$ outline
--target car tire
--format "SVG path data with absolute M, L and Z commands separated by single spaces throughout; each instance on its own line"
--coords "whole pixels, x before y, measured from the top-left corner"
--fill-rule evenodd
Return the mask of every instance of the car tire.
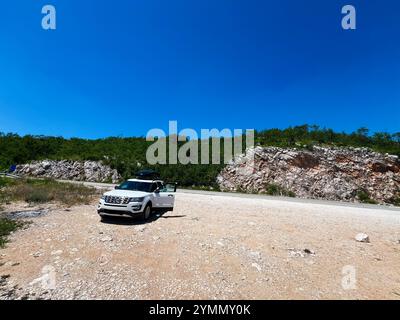
M 105 216 L 101 216 L 101 222 L 105 222 L 109 221 L 109 217 Z
M 142 215 L 142 219 L 145 221 L 149 220 L 151 216 L 152 210 L 152 208 L 150 204 L 148 204 L 143 211 Z

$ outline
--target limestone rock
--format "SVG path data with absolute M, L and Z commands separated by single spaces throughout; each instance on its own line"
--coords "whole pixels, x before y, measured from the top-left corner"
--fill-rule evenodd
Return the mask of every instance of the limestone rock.
M 60 161 L 48 160 L 36 161 L 26 164 L 18 165 L 15 173 L 19 175 L 31 177 L 48 178 L 66 180 L 96 182 L 108 182 L 117 183 L 121 178 L 117 171 L 99 162 L 93 161 L 78 161 L 62 160 Z
M 222 191 L 245 191 L 255 193 L 266 193 L 271 185 L 287 191 L 299 198 L 320 199 L 354 202 L 365 201 L 365 195 L 379 203 L 392 203 L 400 198 L 400 162 L 397 156 L 377 153 L 365 148 L 314 147 L 310 149 L 287 149 L 275 147 L 255 147 L 247 150 L 245 154 L 235 157 L 220 173 L 217 178 L 217 182 Z M 364 195 L 364 200 L 360 195 Z
M 357 234 L 355 238 L 356 240 L 356 241 L 365 243 L 369 243 L 370 241 L 369 236 L 367 234 L 363 233 L 358 233 L 360 234 Z

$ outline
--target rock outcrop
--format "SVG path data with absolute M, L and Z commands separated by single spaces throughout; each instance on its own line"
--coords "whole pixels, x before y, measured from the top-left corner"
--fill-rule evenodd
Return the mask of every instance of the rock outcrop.
M 260 193 L 267 192 L 268 188 L 272 185 L 289 192 L 297 197 L 358 202 L 398 203 L 400 199 L 400 162 L 397 156 L 377 153 L 365 148 L 335 148 L 315 147 L 311 150 L 297 149 L 286 149 L 274 147 L 258 147 L 248 149 L 246 153 L 237 157 L 219 174 L 217 181 L 221 189 L 227 191 L 236 191 L 240 190 Z
M 35 161 L 28 164 L 18 165 L 15 173 L 19 175 L 31 177 L 51 178 L 55 179 L 79 181 L 100 182 L 108 182 L 117 183 L 121 177 L 116 170 L 112 169 L 108 166 L 104 165 L 100 162 L 92 161 L 75 161 L 63 160 L 59 161 L 47 160 L 42 161 Z

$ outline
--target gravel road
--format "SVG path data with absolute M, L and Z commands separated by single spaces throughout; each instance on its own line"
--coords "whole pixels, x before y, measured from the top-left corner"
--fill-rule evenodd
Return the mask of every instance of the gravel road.
M 293 202 L 281 199 L 277 200 L 178 192 L 175 211 L 154 217 L 150 223 L 121 219 L 102 224 L 95 211 L 95 204 L 66 209 L 53 204 L 38 208 L 21 203 L 12 205 L 8 210 L 17 211 L 39 210 L 40 216 L 27 218 L 31 225 L 14 233 L 5 249 L 0 249 L 0 299 L 378 299 L 400 299 L 400 212 L 377 207 L 371 208 L 348 207 L 330 204 Z M 370 243 L 357 242 L 354 237 L 361 232 L 369 235 Z

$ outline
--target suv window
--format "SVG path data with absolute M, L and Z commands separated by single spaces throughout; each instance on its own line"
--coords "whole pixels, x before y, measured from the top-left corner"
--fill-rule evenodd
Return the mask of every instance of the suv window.
M 126 181 L 121 184 L 121 185 L 117 187 L 117 189 L 124 190 L 136 191 L 151 192 L 152 184 L 148 183 L 149 182 L 133 181 Z
M 157 186 L 160 190 L 163 189 L 163 184 L 159 181 L 156 182 Z
M 165 192 L 172 193 L 176 192 L 176 184 L 172 183 L 166 183 L 165 185 L 164 183 L 160 189 L 160 192 Z
M 154 192 L 157 188 L 157 184 L 156 183 L 152 183 L 151 187 L 150 192 Z

